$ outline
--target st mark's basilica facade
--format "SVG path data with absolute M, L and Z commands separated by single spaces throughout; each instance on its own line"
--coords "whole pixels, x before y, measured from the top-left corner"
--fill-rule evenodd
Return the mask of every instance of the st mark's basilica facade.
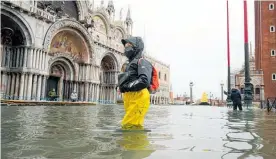
M 96 7 L 88 1 L 1 1 L 1 90 L 1 98 L 4 99 L 40 101 L 48 99 L 48 92 L 54 88 L 59 99 L 65 101 L 70 100 L 70 94 L 76 89 L 79 101 L 105 103 L 115 103 L 119 95 L 116 89 L 117 80 L 117 76 L 127 59 L 123 56 L 124 48 L 121 42 L 121 38 L 126 38 L 132 35 L 133 22 L 131 18 L 130 11 L 128 10 L 126 17 L 122 18 L 122 13 L 117 21 L 115 18 L 115 10 L 113 2 L 110 0 L 106 6 L 102 0 L 100 6 Z M 160 67 L 159 73 L 160 77 L 162 90 L 169 92 L 170 81 L 169 80 L 169 66 L 158 61 L 154 60 Z M 166 104 L 169 100 L 169 93 L 158 94 L 152 95 L 151 99 L 152 103 L 159 104 Z

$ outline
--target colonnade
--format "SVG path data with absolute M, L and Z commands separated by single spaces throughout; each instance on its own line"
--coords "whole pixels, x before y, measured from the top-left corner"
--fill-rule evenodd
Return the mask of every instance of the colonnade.
M 50 88 L 47 87 L 48 78 L 52 75 L 48 68 L 49 55 L 42 49 L 25 46 L 5 46 L 1 45 L 1 54 L 0 58 L 1 66 L 1 97 L 6 99 L 21 100 L 33 100 L 38 101 L 43 100 L 47 100 L 48 93 Z M 59 79 L 56 92 L 59 100 L 70 100 L 70 96 L 73 91 L 76 90 L 78 94 L 78 101 L 107 103 L 115 103 L 117 99 L 116 82 L 117 84 L 117 71 L 111 70 L 100 72 L 100 66 L 96 66 L 91 64 L 78 64 L 78 69 L 73 72 L 67 72 L 71 70 L 66 69 L 65 71 Z M 102 73 L 101 80 L 100 77 L 100 73 Z M 68 75 L 71 75 L 75 77 L 69 77 Z M 62 62 L 57 61 L 60 65 Z M 52 66 L 56 65 L 54 62 Z
M 2 70 L 8 69 L 12 69 L 21 68 L 38 70 L 45 71 L 47 70 L 48 66 L 48 56 L 46 51 L 42 49 L 30 47 L 28 46 L 2 46 L 1 44 L 1 64 Z
M 158 96 L 154 95 L 151 95 L 150 103 L 153 104 L 160 105 L 165 104 L 169 104 L 169 98 L 167 97 Z

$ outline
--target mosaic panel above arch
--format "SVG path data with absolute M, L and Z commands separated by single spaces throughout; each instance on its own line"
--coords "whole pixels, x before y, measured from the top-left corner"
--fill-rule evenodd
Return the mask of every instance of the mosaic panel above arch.
M 85 62 L 88 58 L 88 50 L 87 45 L 86 45 L 84 40 L 76 32 L 68 30 L 63 30 L 59 32 L 53 37 L 50 47 L 50 52 L 51 54 L 58 53 L 66 53 L 70 54 L 73 58 L 79 62 Z
M 97 31 L 102 33 L 106 35 L 107 33 L 107 28 L 105 23 L 101 17 L 99 16 L 95 16 L 91 19 L 93 19 L 95 28 Z

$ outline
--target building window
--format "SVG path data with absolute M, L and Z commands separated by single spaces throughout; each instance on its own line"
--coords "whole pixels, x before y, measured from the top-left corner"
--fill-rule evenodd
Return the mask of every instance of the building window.
M 240 88 L 241 95 L 242 94 L 244 94 L 244 88 Z
M 271 3 L 269 5 L 269 10 L 274 10 L 274 5 L 275 4 Z
M 272 80 L 276 80 L 276 73 L 273 73 L 272 76 Z
M 275 26 L 270 26 L 270 32 L 275 32 Z
M 275 50 L 271 50 L 271 56 L 276 56 Z
M 260 88 L 255 88 L 255 94 L 260 94 Z
M 159 79 L 161 79 L 161 72 L 159 72 Z
M 167 80 L 166 75 L 165 73 L 164 78 L 165 82 Z

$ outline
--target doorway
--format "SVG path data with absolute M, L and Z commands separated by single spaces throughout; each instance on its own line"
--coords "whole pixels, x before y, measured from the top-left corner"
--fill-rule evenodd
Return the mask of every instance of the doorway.
M 58 83 L 60 79 L 60 77 L 50 76 L 49 77 L 47 81 L 47 89 L 46 94 L 47 92 L 47 96 L 49 99 L 49 91 L 53 89 L 55 89 L 57 96 L 58 94 Z

